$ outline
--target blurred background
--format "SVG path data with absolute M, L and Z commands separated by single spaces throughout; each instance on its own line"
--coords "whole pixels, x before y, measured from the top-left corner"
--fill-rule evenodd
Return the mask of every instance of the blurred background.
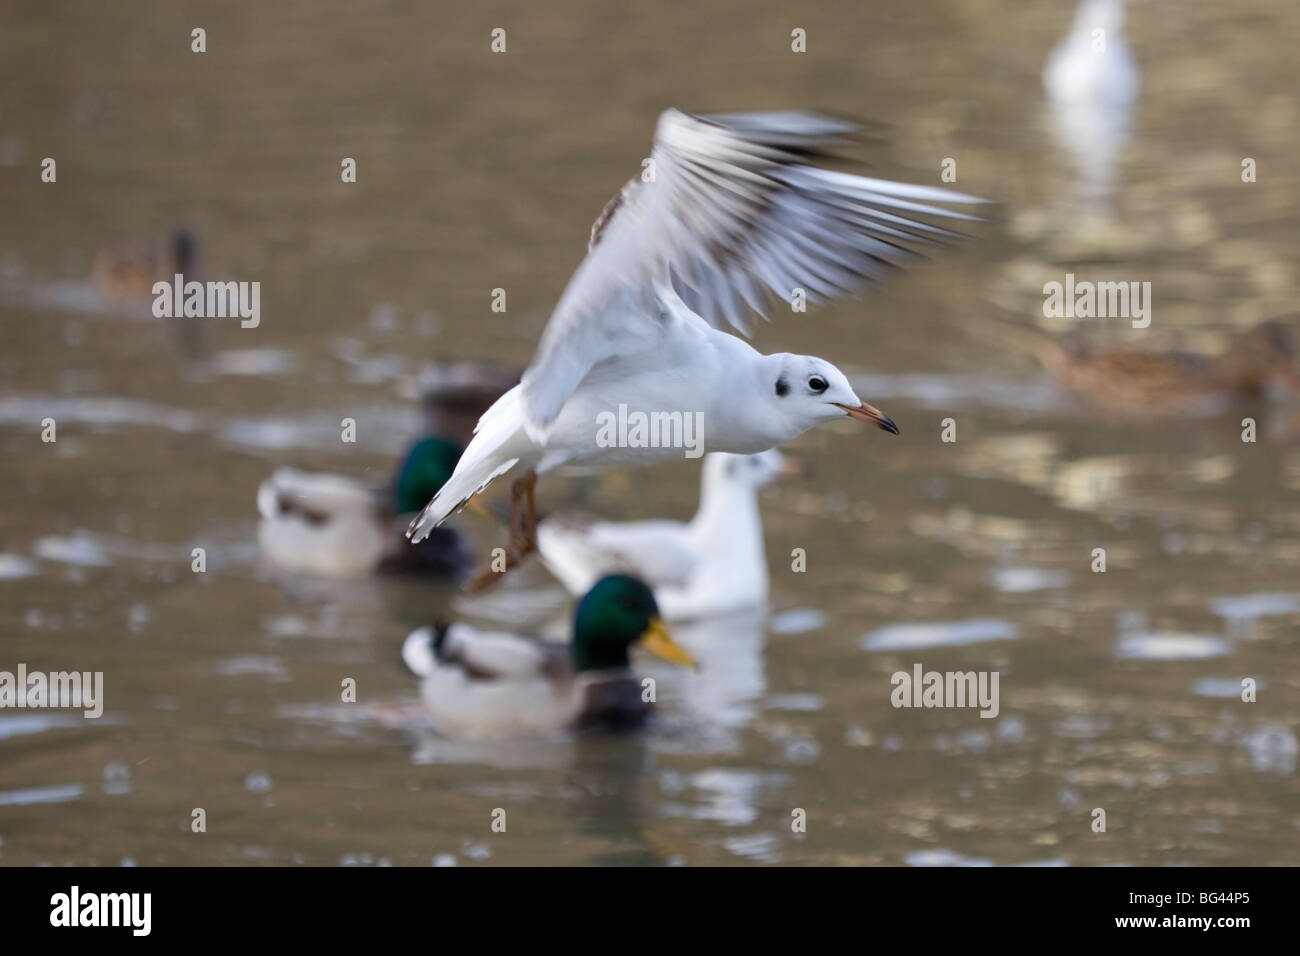
M 1125 28 L 1142 81 L 1130 110 L 1098 133 L 1047 101 L 1042 66 L 1073 23 L 1074 4 L 970 0 L 628 6 L 594 2 L 443 4 L 398 0 L 108 3 L 2 0 L 0 13 L 0 668 L 104 671 L 105 715 L 96 722 L 59 710 L 0 712 L 0 864 L 822 863 L 827 864 L 1272 864 L 1295 861 L 1300 844 L 1296 725 L 1300 712 L 1300 411 L 1293 401 L 1216 395 L 1169 410 L 1140 395 L 1114 408 L 1070 392 L 1040 357 L 1079 331 L 1097 348 L 1219 357 L 1251 326 L 1296 310 L 1299 8 L 1283 0 L 1129 4 Z M 382 483 L 419 425 L 417 375 L 426 361 L 481 357 L 523 367 L 604 203 L 641 166 L 659 111 L 803 107 L 874 119 L 876 141 L 856 154 L 879 176 L 937 185 L 944 159 L 956 160 L 956 188 L 1001 202 L 979 236 L 862 298 L 759 328 L 757 347 L 826 355 L 903 428 L 897 438 L 846 423 L 814 430 L 787 448 L 812 467 L 761 492 L 772 588 L 771 614 L 679 628 L 682 644 L 712 648 L 719 663 L 693 675 L 660 672 L 658 723 L 642 736 L 458 746 L 430 734 L 397 650 L 409 629 L 451 612 L 522 630 L 557 626 L 570 612 L 565 594 L 535 565 L 476 603 L 441 585 L 382 579 L 324 580 L 272 571 L 258 555 L 256 489 L 277 465 L 326 470 Z M 207 320 L 196 343 L 112 286 L 111 249 L 164 259 L 176 229 L 187 230 L 204 277 L 261 282 L 261 325 Z M 688 518 L 698 498 L 699 462 L 547 481 L 542 510 L 578 507 L 610 519 Z M 890 675 L 920 662 L 928 669 L 1000 671 L 1000 715 L 890 707 Z M 1044 319 L 1042 285 L 1065 277 L 1152 282 L 1152 322 Z M 468 513 L 459 522 L 482 555 L 501 530 Z M 1258 680 L 1258 702 L 1240 701 L 1242 677 Z M 509 811 L 508 833 L 489 831 L 495 807 Z M 57 183 L 40 182 L 42 158 L 57 159 Z M 492 289 L 508 290 L 508 313 L 490 311 Z M 338 440 L 343 417 L 356 419 L 356 444 Z M 340 182 L 342 158 L 356 158 L 357 182 Z M 489 51 L 494 27 L 507 30 L 507 53 Z M 807 833 L 791 832 L 791 809 L 807 810 Z M 807 550 L 807 572 L 790 571 L 792 548 Z M 190 52 L 193 28 L 206 29 L 207 53 Z M 357 680 L 357 703 L 339 701 L 345 677 Z M 1240 440 L 1245 416 L 1258 421 L 1258 442 Z M 957 442 L 940 442 L 942 419 L 957 421 Z M 791 52 L 793 28 L 806 29 L 807 53 Z M 191 833 L 191 809 L 202 807 L 208 832 Z M 40 441 L 45 417 L 57 420 L 57 443 Z M 193 548 L 206 549 L 207 572 L 191 572 Z M 1097 547 L 1107 549 L 1107 573 L 1089 570 Z M 1242 183 L 1244 157 L 1256 160 L 1258 182 Z M 1096 807 L 1107 810 L 1107 833 L 1090 829 Z

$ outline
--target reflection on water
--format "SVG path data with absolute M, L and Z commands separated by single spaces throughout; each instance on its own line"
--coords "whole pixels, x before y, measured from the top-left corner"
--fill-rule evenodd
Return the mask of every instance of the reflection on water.
M 1277 863 L 1295 859 L 1300 539 L 1298 409 L 1281 402 L 1210 403 L 1190 416 L 1115 415 L 1061 391 L 1038 364 L 1043 337 L 1078 330 L 1143 348 L 1220 352 L 1238 329 L 1295 310 L 1297 196 L 1282 172 L 1293 165 L 1299 108 L 1290 46 L 1300 12 L 1281 0 L 1180 5 L 1178 30 L 1156 3 L 1130 2 L 1124 27 L 1142 89 L 1120 120 L 1052 107 L 1041 70 L 1073 19 L 1071 4 L 889 3 L 830 3 L 804 13 L 811 52 L 787 53 L 788 13 L 727 2 L 714 13 L 646 7 L 594 18 L 581 3 L 510 9 L 511 54 L 491 59 L 482 24 L 450 24 L 432 7 L 398 3 L 320 11 L 320 4 L 233 5 L 208 13 L 214 45 L 202 59 L 188 52 L 185 16 L 157 1 L 125 19 L 111 5 L 82 3 L 78 21 L 26 4 L 0 42 L 16 83 L 0 121 L 0 195 L 11 227 L 0 236 L 0 453 L 8 495 L 0 520 L 0 666 L 104 671 L 105 717 L 89 722 L 57 710 L 0 713 L 0 862 L 184 864 L 779 863 L 954 865 Z M 422 419 L 414 396 L 428 359 L 485 358 L 522 366 L 603 202 L 638 167 L 659 109 L 808 106 L 883 120 L 884 144 L 869 151 L 880 175 L 934 183 L 944 157 L 957 159 L 958 189 L 1002 200 L 998 220 L 973 242 L 864 299 L 758 330 L 760 348 L 825 354 L 850 369 L 856 389 L 901 424 L 899 438 L 827 426 L 794 443 L 811 470 L 761 492 L 773 601 L 768 613 L 692 623 L 677 635 L 704 663 L 697 674 L 637 664 L 658 681 L 658 715 L 645 734 L 463 744 L 433 736 L 397 652 L 410 629 L 455 614 L 557 639 L 567 632 L 570 601 L 538 566 L 472 601 L 443 586 L 384 580 L 322 581 L 277 573 L 258 559 L 254 492 L 277 465 L 383 481 Z M 143 303 L 106 297 L 90 279 L 96 255 L 126 239 L 165 236 L 180 223 L 200 234 L 210 274 L 263 283 L 262 325 L 212 324 L 194 360 Z M 614 520 L 689 517 L 698 496 L 698 462 L 555 480 L 539 501 L 544 513 L 574 507 Z M 1124 321 L 1065 327 L 1042 316 L 1042 284 L 1095 268 L 1153 285 L 1153 325 L 1142 333 Z M 1002 698 L 996 719 L 957 709 L 893 709 L 890 675 L 918 664 L 931 671 L 998 671 Z M 501 532 L 467 513 L 459 523 L 483 554 Z M 45 154 L 59 157 L 59 182 L 42 185 L 34 171 Z M 357 184 L 336 181 L 343 156 L 358 158 Z M 1092 833 L 1091 808 L 1105 807 L 1114 832 Z M 509 314 L 489 311 L 494 288 L 509 290 Z M 1259 182 L 1241 182 L 1242 157 L 1257 160 Z M 191 832 L 192 808 L 207 810 L 208 833 Z M 1240 441 L 1245 416 L 1259 422 L 1257 443 Z M 42 419 L 57 420 L 57 443 L 41 443 Z M 356 421 L 356 443 L 339 442 L 341 419 Z
M 699 665 L 698 670 L 682 675 L 680 693 L 683 709 L 701 724 L 722 729 L 735 729 L 747 725 L 755 715 L 757 706 L 767 689 L 763 664 L 764 619 L 758 612 L 696 621 L 675 626 L 674 631 L 678 641 L 692 653 Z
M 1130 137 L 1134 104 L 1140 88 L 1140 74 L 1124 32 L 1124 0 L 1082 0 L 1070 30 L 1048 57 L 1043 78 L 1049 102 L 1051 127 L 1056 143 L 1070 169 L 1061 196 L 1063 217 L 1069 217 L 1075 229 L 1080 216 L 1111 218 L 1120 156 Z
M 1008 621 L 997 619 L 974 619 L 962 621 L 913 623 L 889 625 L 863 636 L 860 643 L 864 650 L 918 650 L 936 647 L 953 646 L 1011 639 L 1018 636 L 1016 627 Z

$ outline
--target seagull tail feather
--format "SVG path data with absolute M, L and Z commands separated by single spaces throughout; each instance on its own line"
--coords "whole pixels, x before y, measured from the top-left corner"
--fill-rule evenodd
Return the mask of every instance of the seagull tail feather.
M 472 498 L 498 477 L 512 469 L 518 462 L 519 458 L 509 458 L 484 474 L 482 469 L 469 469 L 462 471 L 460 467 L 411 523 L 406 532 L 407 538 L 414 544 L 426 538 L 430 532 L 460 510 Z
M 478 421 L 473 439 L 460 459 L 451 477 L 409 526 L 406 534 L 413 544 L 423 540 L 430 532 L 462 508 L 468 501 L 494 480 L 512 469 L 520 460 L 517 453 L 520 449 L 515 439 L 521 431 L 520 400 L 521 386 L 516 386 L 500 397 Z

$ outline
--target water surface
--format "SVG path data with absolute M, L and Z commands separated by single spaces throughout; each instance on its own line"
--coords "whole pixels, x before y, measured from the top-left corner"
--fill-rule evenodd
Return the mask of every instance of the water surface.
M 1037 364 L 1043 282 L 1106 268 L 1156 289 L 1151 329 L 1098 328 L 1117 343 L 1216 349 L 1229 329 L 1291 311 L 1300 256 L 1293 169 L 1300 109 L 1293 43 L 1300 14 L 1292 2 L 1130 4 L 1129 30 L 1144 86 L 1105 208 L 1071 207 L 1076 172 L 1053 138 L 1038 71 L 1073 15 L 1069 5 L 979 2 L 683 5 L 495 4 L 481 10 L 406 1 L 190 5 L 8 2 L 0 32 L 0 488 L 0 666 L 104 671 L 107 709 L 97 722 L 59 711 L 0 712 L 0 862 L 11 864 L 451 864 L 455 863 L 1246 864 L 1295 862 L 1300 844 L 1295 728 L 1300 711 L 1300 415 L 1284 406 L 1231 407 L 1184 419 L 1103 415 L 1057 393 Z M 761 495 L 773 589 L 771 614 L 682 628 L 710 665 L 696 676 L 659 669 L 660 720 L 643 737 L 463 745 L 430 734 L 397 653 L 404 634 L 450 608 L 516 627 L 562 628 L 567 600 L 537 567 L 477 607 L 436 586 L 284 578 L 258 563 L 253 500 L 258 482 L 281 463 L 381 479 L 417 425 L 410 384 L 424 359 L 486 356 L 524 364 L 605 200 L 640 167 L 657 112 L 672 104 L 691 111 L 806 106 L 879 120 L 881 144 L 865 151 L 877 174 L 933 184 L 944 157 L 957 159 L 958 188 L 1003 201 L 979 242 L 950 250 L 872 296 L 758 329 L 759 348 L 826 354 L 903 427 L 899 438 L 845 424 L 821 428 L 789 446 L 812 470 Z M 188 367 L 146 303 L 107 303 L 88 281 L 95 252 L 127 236 L 161 237 L 180 223 L 199 234 L 207 274 L 262 282 L 261 326 L 211 325 L 206 369 Z M 545 483 L 544 508 L 580 507 L 611 518 L 688 517 L 697 496 L 697 462 Z M 890 676 L 914 666 L 1000 672 L 1000 713 L 892 708 Z M 465 521 L 480 550 L 497 542 L 492 527 Z M 1258 417 L 1260 442 L 1242 444 L 1239 420 Z M 38 182 L 42 157 L 58 158 L 58 183 Z M 488 52 L 494 26 L 508 28 L 508 54 Z M 808 30 L 808 54 L 789 52 L 792 27 Z M 189 52 L 193 26 L 208 29 L 208 53 Z M 358 183 L 339 182 L 341 158 L 357 158 Z M 1257 159 L 1259 182 L 1240 182 L 1241 157 Z M 508 289 L 508 314 L 490 312 L 492 289 Z M 338 441 L 343 417 L 359 423 L 355 445 Z M 1258 680 L 1258 702 L 1240 702 L 1244 677 Z M 44 417 L 58 421 L 57 443 L 39 441 Z M 194 547 L 207 549 L 207 573 L 190 571 Z M 341 703 L 340 681 L 352 677 L 360 699 Z M 193 809 L 206 810 L 207 833 L 190 832 Z M 1106 809 L 1108 832 L 1092 832 L 1092 809 Z M 507 833 L 491 832 L 494 808 L 507 810 Z M 1107 549 L 1107 572 L 1091 571 L 1093 549 Z M 792 549 L 806 549 L 807 571 L 791 571 Z M 950 416 L 959 440 L 939 441 Z

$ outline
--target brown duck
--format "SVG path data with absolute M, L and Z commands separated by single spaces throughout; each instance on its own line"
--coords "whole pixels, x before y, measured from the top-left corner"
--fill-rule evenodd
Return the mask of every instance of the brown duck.
M 1297 346 L 1293 320 L 1272 320 L 1235 335 L 1222 353 L 1216 356 L 1179 351 L 1154 352 L 1100 347 L 1078 341 L 1049 341 L 1038 349 L 1039 358 L 1061 387 L 1086 398 L 1089 402 L 1114 412 L 1150 414 L 1184 414 L 1212 408 L 1232 401 L 1258 397 L 1274 391 L 1300 398 L 1300 373 L 1297 369 Z

